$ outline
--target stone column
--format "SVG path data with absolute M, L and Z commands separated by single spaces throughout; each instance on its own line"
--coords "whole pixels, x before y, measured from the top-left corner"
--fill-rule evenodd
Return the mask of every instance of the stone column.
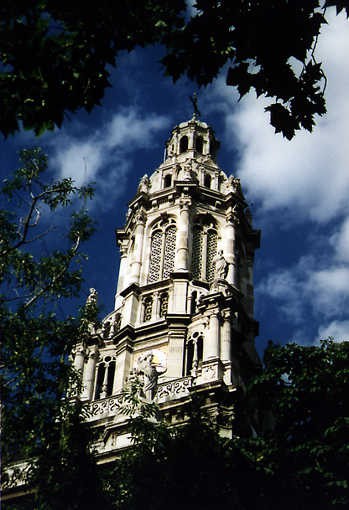
M 159 319 L 160 317 L 160 295 L 158 291 L 154 291 L 153 294 L 153 300 L 152 315 L 152 319 L 155 320 Z
M 229 283 L 237 287 L 237 273 L 236 246 L 236 242 L 235 238 L 236 228 L 238 224 L 238 219 L 235 209 L 231 207 L 226 216 L 226 223 L 224 232 L 225 242 L 225 257 L 229 265 L 229 268 L 226 280 Z
M 99 398 L 105 398 L 107 395 L 108 378 L 109 364 L 110 363 L 105 363 L 105 367 L 104 376 L 102 384 L 102 390 L 100 395 Z
M 207 360 L 218 358 L 219 356 L 220 334 L 220 328 L 218 312 L 214 311 L 210 316 L 210 319 L 208 335 L 204 342 L 204 350 L 203 357 L 204 361 L 209 361 Z
M 198 340 L 197 338 L 195 339 L 193 339 L 193 354 L 192 365 L 190 373 L 191 376 L 195 377 L 197 376 L 198 362 L 198 343 L 197 345 Z
M 246 257 L 247 275 L 246 295 L 247 301 L 247 310 L 250 315 L 253 316 L 254 308 L 254 302 L 253 281 L 253 255 L 249 255 Z
M 118 294 L 126 287 L 127 287 L 127 254 L 126 247 L 122 245 L 120 245 L 120 253 L 121 257 L 120 261 L 119 272 L 117 288 L 117 294 Z
M 179 201 L 180 212 L 178 220 L 177 231 L 176 252 L 175 267 L 175 271 L 188 271 L 189 237 L 189 208 L 191 204 L 190 198 L 181 198 Z
M 133 257 L 131 271 L 131 283 L 139 283 L 141 266 L 142 264 L 142 259 L 143 245 L 145 225 L 146 217 L 143 211 L 139 211 L 136 216 L 135 219 L 136 222 L 134 248 Z
M 220 356 L 223 361 L 231 361 L 231 328 L 230 315 L 227 309 L 223 314 L 223 323 L 221 339 L 220 350 Z
M 84 372 L 83 383 L 83 393 L 82 398 L 84 399 L 91 400 L 93 393 L 94 382 L 95 374 L 95 369 L 97 360 L 99 354 L 97 346 L 94 346 L 90 348 L 86 365 Z

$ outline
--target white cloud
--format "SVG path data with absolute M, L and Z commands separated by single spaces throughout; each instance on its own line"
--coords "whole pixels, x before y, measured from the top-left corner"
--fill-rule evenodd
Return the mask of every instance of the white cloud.
M 295 338 L 299 340 L 301 334 L 306 335 L 312 322 L 315 336 L 319 325 L 329 320 L 332 328 L 347 325 L 349 297 L 349 152 L 347 148 L 349 131 L 349 103 L 347 99 L 349 87 L 349 67 L 345 65 L 349 51 L 349 24 L 344 14 L 336 16 L 334 9 L 327 11 L 328 25 L 323 28 L 317 47 L 317 60 L 322 61 L 328 79 L 326 93 L 328 114 L 318 120 L 313 133 L 299 131 L 292 141 L 287 141 L 270 126 L 269 117 L 264 110 L 268 99 L 256 98 L 254 93 L 249 94 L 236 104 L 236 92 L 224 83 L 225 77 L 221 77 L 213 86 L 213 95 L 210 99 L 210 110 L 219 112 L 224 116 L 226 141 L 235 140 L 238 154 L 237 172 L 250 199 L 258 205 L 256 222 L 264 221 L 270 231 L 281 225 L 285 228 L 297 225 L 308 239 L 307 252 L 284 268 L 274 267 L 256 286 L 257 300 L 266 297 L 272 300 L 278 313 L 294 325 Z M 315 228 L 309 230 L 309 221 Z
M 337 341 L 349 341 L 349 320 L 345 320 L 341 321 L 335 320 L 326 325 L 319 326 L 318 335 L 319 339 L 326 339 L 329 337 L 333 337 Z
M 349 262 L 349 216 L 343 222 L 339 228 L 338 231 L 333 234 L 330 239 L 330 243 L 335 251 L 335 256 L 337 260 L 345 262 Z
M 84 141 L 72 139 L 64 137 L 61 143 L 55 146 L 57 152 L 54 158 L 54 165 L 58 167 L 59 174 L 60 178 L 72 177 L 77 184 L 80 185 L 93 181 L 103 163 L 102 156 L 102 144 L 92 137 Z
M 141 115 L 135 108 L 127 108 L 113 115 L 107 123 L 93 133 L 86 136 L 71 136 L 61 133 L 49 141 L 54 153 L 53 163 L 60 178 L 65 177 L 71 177 L 79 187 L 87 183 L 96 182 L 96 199 L 93 204 L 101 204 L 106 196 L 114 199 L 123 193 L 126 183 L 126 176 L 132 165 L 131 156 L 137 149 L 149 147 L 158 132 L 168 125 L 170 120 L 166 117 L 153 114 Z M 112 204 L 112 199 L 106 202 Z
M 290 268 L 275 270 L 264 278 L 257 286 L 256 291 L 258 297 L 267 296 L 276 301 L 278 310 L 299 326 L 311 320 L 319 322 L 325 318 L 332 319 L 342 319 L 346 314 L 349 304 L 349 267 L 334 265 L 331 260 L 325 261 L 318 259 L 312 255 L 304 256 Z
M 279 303 L 278 309 L 280 314 L 281 313 L 289 319 L 296 323 L 301 323 L 303 319 L 303 309 L 301 295 L 301 291 L 302 287 L 299 283 L 298 270 L 286 270 L 276 270 L 269 274 L 260 282 L 256 288 L 256 293 L 257 297 L 268 296 Z
M 167 126 L 168 122 L 167 117 L 148 114 L 141 117 L 139 113 L 131 108 L 113 116 L 105 132 L 105 138 L 104 142 L 107 147 L 111 149 L 117 148 L 125 152 L 131 152 L 136 148 L 140 148 L 149 147 L 157 132 Z
M 324 269 L 316 269 L 312 271 L 307 275 L 306 288 L 306 293 L 311 300 L 312 306 L 317 312 L 325 317 L 331 317 L 340 316 L 345 313 L 349 304 L 349 268 L 335 265 Z
M 327 99 L 328 113 L 325 117 L 319 119 L 313 133 L 302 131 L 297 133 L 292 141 L 285 140 L 281 134 L 276 135 L 268 122 L 268 116 L 263 110 L 268 101 L 262 98 L 256 99 L 254 94 L 250 93 L 235 108 L 236 96 L 229 87 L 223 86 L 223 78 L 214 85 L 214 94 L 217 101 L 215 108 L 225 114 L 226 134 L 227 138 L 238 138 L 240 161 L 238 165 L 239 175 L 253 198 L 261 201 L 263 210 L 268 211 L 282 207 L 288 209 L 290 221 L 306 218 L 322 223 L 328 221 L 344 210 L 349 211 L 349 203 L 347 199 L 349 192 L 349 153 L 346 148 L 349 131 L 349 104 L 347 100 L 349 85 L 349 68 L 343 64 L 349 51 L 349 25 L 344 15 L 336 16 L 331 12 L 328 17 L 330 22 L 323 30 L 317 49 L 318 59 L 322 60 L 328 79 L 326 94 Z

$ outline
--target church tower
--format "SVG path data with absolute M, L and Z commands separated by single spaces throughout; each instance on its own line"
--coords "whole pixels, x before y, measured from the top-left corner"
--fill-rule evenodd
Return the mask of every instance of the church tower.
M 237 390 L 243 390 L 246 377 L 259 363 L 254 344 L 258 329 L 253 310 L 253 270 L 254 250 L 259 247 L 260 232 L 252 227 L 250 214 L 242 192 L 239 179 L 227 175 L 216 164 L 216 155 L 219 145 L 211 128 L 194 115 L 192 119 L 175 127 L 166 143 L 164 160 L 151 176 L 142 176 L 134 199 L 130 202 L 125 225 L 116 231 L 121 258 L 114 309 L 103 321 L 103 328 L 96 332 L 93 346 L 76 345 L 74 365 L 82 373 L 83 383 L 82 395 L 86 418 L 101 433 L 98 449 L 101 461 L 110 459 L 115 451 L 127 445 L 127 419 L 121 413 L 124 388 L 131 374 L 139 374 L 144 378 L 143 397 L 148 400 L 155 400 L 169 425 L 178 423 L 185 418 L 186 407 L 195 393 L 203 395 L 207 411 L 220 422 L 222 434 L 229 434 L 234 427 L 233 412 Z M 89 299 L 95 299 L 92 291 Z

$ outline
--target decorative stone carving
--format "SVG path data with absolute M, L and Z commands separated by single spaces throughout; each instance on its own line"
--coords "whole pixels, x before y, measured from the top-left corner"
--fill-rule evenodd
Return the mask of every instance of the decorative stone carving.
M 89 291 L 89 296 L 88 296 L 86 301 L 86 305 L 92 305 L 96 306 L 97 305 L 98 293 L 95 288 L 90 288 Z
M 180 398 L 189 395 L 190 389 L 192 386 L 192 379 L 190 376 L 178 379 L 168 382 L 160 384 L 157 391 L 156 400 L 159 403 Z
M 187 158 L 181 167 L 180 178 L 180 180 L 185 181 L 192 182 L 197 180 L 198 165 L 196 161 L 190 158 Z
M 93 421 L 98 419 L 105 418 L 115 415 L 121 412 L 124 398 L 123 393 L 118 395 L 89 403 L 84 404 L 82 410 L 83 416 L 86 421 Z
M 235 177 L 232 175 L 231 174 L 228 178 L 228 179 L 226 182 L 226 190 L 229 194 L 229 192 L 236 193 L 240 192 L 241 194 L 241 186 L 240 179 Z
M 147 174 L 145 174 L 141 179 L 138 188 L 138 192 L 141 193 L 148 193 L 151 184 L 149 178 Z
M 228 264 L 223 254 L 223 250 L 219 250 L 216 256 L 213 261 L 214 263 L 214 280 L 216 280 L 220 279 L 225 280 L 227 275 L 228 269 Z
M 104 340 L 108 340 L 111 334 L 111 322 L 109 321 L 105 321 L 102 327 L 102 336 Z
M 138 357 L 136 371 L 143 376 L 143 393 L 145 398 L 148 402 L 152 402 L 156 393 L 158 383 L 158 379 L 159 375 L 165 372 L 166 368 L 160 363 L 155 360 L 154 352 L 149 352 Z
M 144 210 L 142 209 L 141 209 L 137 211 L 134 217 L 134 222 L 137 224 L 144 224 L 146 221 L 146 214 Z
M 226 213 L 226 221 L 228 224 L 239 225 L 240 222 L 241 208 L 238 204 L 233 205 L 235 206 L 229 208 Z
M 28 479 L 30 475 L 32 466 L 31 463 L 27 461 L 19 462 L 15 464 L 4 466 L 2 478 L 2 489 L 4 490 L 22 487 L 28 483 Z

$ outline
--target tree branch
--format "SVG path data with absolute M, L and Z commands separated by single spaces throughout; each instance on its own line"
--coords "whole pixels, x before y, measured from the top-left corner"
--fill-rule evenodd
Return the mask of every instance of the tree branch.
M 63 276 L 68 269 L 71 262 L 75 256 L 78 250 L 80 243 L 80 237 L 79 235 L 73 247 L 71 255 L 68 261 L 58 273 L 52 277 L 52 280 L 47 285 L 43 287 L 23 305 L 24 310 L 26 310 L 32 305 L 43 295 Z
M 23 230 L 19 240 L 15 244 L 0 252 L 0 256 L 5 256 L 12 251 L 17 249 L 28 242 L 27 240 L 27 236 L 30 228 L 38 225 L 40 217 L 40 210 L 36 207 L 37 203 L 43 199 L 47 196 L 54 193 L 58 193 L 61 191 L 65 191 L 64 187 L 57 187 L 49 190 L 46 190 L 36 195 L 31 194 L 31 199 L 32 199 L 27 216 L 23 222 Z M 32 224 L 32 218 L 36 210 L 36 218 Z M 77 190 L 77 188 L 72 188 L 71 192 Z

